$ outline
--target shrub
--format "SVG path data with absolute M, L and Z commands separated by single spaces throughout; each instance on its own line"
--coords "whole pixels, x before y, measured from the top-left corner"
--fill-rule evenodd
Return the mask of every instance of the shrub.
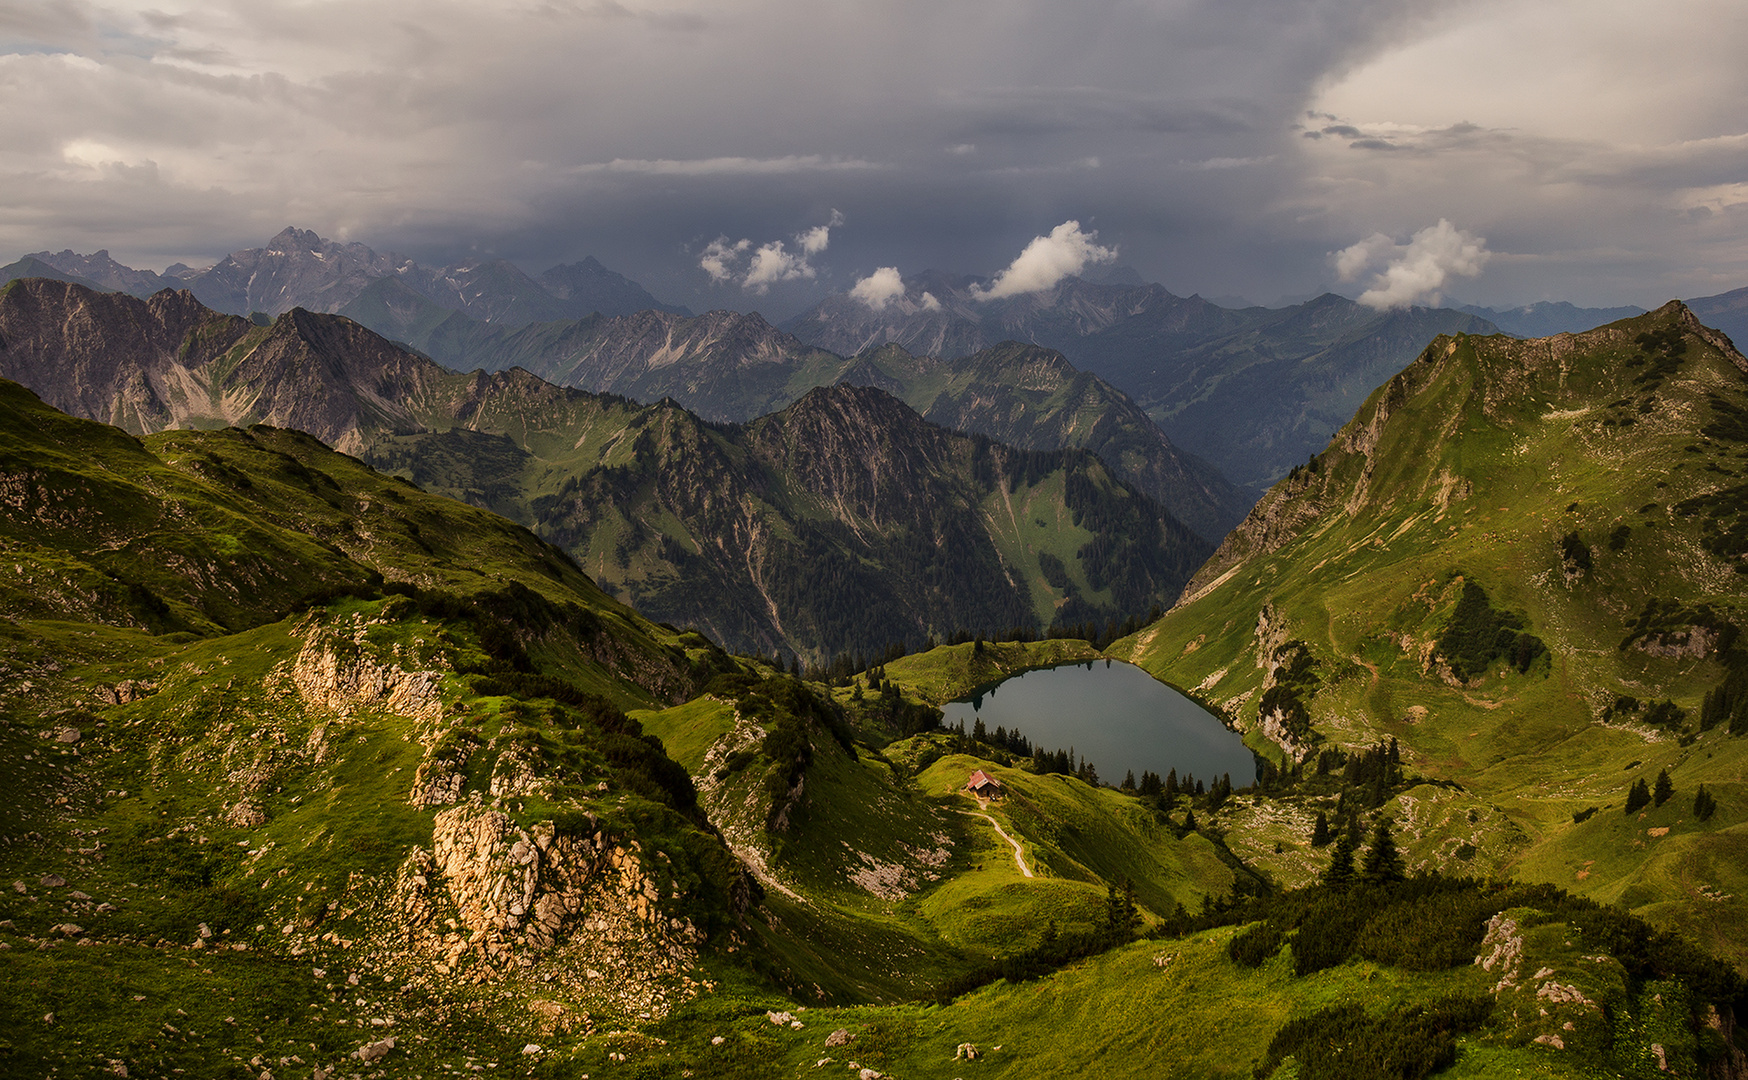
M 1283 936 L 1277 928 L 1266 920 L 1236 934 L 1228 941 L 1227 950 L 1229 957 L 1242 967 L 1256 968 L 1278 952 L 1283 941 Z
M 1455 1035 L 1481 1027 L 1492 1011 L 1493 999 L 1487 996 L 1453 995 L 1425 1005 L 1402 1006 L 1373 1018 L 1358 1004 L 1335 1005 L 1283 1025 L 1271 1041 L 1265 1060 L 1255 1071 L 1258 1078 L 1270 1075 L 1288 1055 L 1296 1058 L 1300 1080 L 1419 1080 L 1455 1062 Z

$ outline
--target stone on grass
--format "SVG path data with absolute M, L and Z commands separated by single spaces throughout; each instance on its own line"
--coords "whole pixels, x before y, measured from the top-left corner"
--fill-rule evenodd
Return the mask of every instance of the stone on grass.
M 356 1051 L 354 1055 L 362 1062 L 369 1063 L 380 1059 L 384 1057 L 395 1048 L 396 1039 L 391 1036 L 380 1041 L 370 1043 Z

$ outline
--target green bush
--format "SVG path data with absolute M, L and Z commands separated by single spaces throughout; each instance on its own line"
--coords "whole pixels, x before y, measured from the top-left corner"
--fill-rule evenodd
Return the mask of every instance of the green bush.
M 1438 653 L 1461 679 L 1467 681 L 1485 674 L 1495 659 L 1506 658 L 1519 673 L 1526 673 L 1537 660 L 1548 652 L 1545 642 L 1524 631 L 1524 621 L 1520 616 L 1494 609 L 1485 591 L 1472 581 L 1466 581 L 1456 608 L 1436 644 Z
M 1252 968 L 1258 967 L 1278 952 L 1284 939 L 1280 931 L 1270 922 L 1264 921 L 1234 935 L 1228 942 L 1227 951 L 1230 958 L 1240 966 Z
M 1493 998 L 1480 995 L 1453 995 L 1425 1005 L 1403 1006 L 1374 1017 L 1357 1004 L 1335 1005 L 1283 1025 L 1272 1039 L 1265 1060 L 1254 1072 L 1259 1079 L 1272 1075 L 1288 1055 L 1297 1060 L 1297 1077 L 1308 1080 L 1419 1080 L 1454 1063 L 1456 1035 L 1479 1028 L 1492 1012 Z

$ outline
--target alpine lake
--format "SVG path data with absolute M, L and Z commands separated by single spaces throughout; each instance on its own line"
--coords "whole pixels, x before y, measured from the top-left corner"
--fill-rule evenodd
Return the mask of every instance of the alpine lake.
M 1255 779 L 1255 760 L 1241 738 L 1196 702 L 1130 663 L 1105 659 L 1024 672 L 943 707 L 945 726 L 956 727 L 962 720 L 968 732 L 980 718 L 991 733 L 999 726 L 1023 734 L 1037 750 L 1072 749 L 1076 757 L 1092 763 L 1103 783 L 1117 784 L 1129 770 L 1139 779 L 1145 770 L 1164 776 L 1174 768 L 1181 779 L 1189 773 L 1206 782 L 1228 773 L 1234 787 L 1244 787 Z

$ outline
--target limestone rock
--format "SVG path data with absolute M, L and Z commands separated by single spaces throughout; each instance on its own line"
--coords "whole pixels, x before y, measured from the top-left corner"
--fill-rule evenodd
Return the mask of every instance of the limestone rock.
M 362 1062 L 369 1063 L 382 1059 L 395 1048 L 396 1042 L 395 1038 L 391 1036 L 382 1040 L 370 1043 L 357 1050 L 354 1055 Z

